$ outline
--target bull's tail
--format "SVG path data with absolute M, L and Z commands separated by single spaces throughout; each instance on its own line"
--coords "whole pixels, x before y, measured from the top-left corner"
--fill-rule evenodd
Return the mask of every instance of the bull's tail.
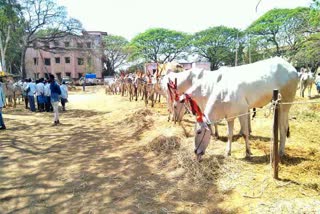
M 287 138 L 291 137 L 290 136 L 290 128 L 288 124 L 287 134 Z

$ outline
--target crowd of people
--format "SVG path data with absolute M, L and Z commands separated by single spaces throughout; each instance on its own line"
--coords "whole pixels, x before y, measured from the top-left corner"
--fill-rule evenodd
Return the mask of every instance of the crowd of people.
M 68 88 L 64 81 L 59 85 L 55 80 L 55 76 L 50 74 L 48 79 L 41 78 L 41 79 L 34 81 L 30 79 L 24 79 L 22 87 L 23 95 L 25 102 L 25 108 L 30 110 L 32 112 L 54 112 L 54 120 L 53 124 L 56 125 L 60 124 L 59 117 L 59 112 L 58 110 L 59 102 L 61 102 L 63 112 L 67 109 L 65 107 L 68 100 Z M 3 119 L 2 114 L 2 109 L 5 105 L 5 96 L 1 81 L 0 81 L 0 130 L 6 129 Z

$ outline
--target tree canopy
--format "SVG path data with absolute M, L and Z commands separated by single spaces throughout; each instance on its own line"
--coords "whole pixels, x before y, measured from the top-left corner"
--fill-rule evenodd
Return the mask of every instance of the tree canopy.
M 273 49 L 271 55 L 277 55 L 279 56 L 283 54 L 286 49 L 295 50 L 301 41 L 303 41 L 307 35 L 304 33 L 306 29 L 309 29 L 309 19 L 310 8 L 305 8 L 300 7 L 293 9 L 274 9 L 269 11 L 254 22 L 249 26 L 246 32 L 258 38 L 259 38 L 261 47 L 269 50 Z
M 193 51 L 200 56 L 208 60 L 211 64 L 211 70 L 214 70 L 218 68 L 222 65 L 234 65 L 235 61 L 235 55 L 238 44 L 239 46 L 238 40 L 240 36 L 241 38 L 241 33 L 238 29 L 234 28 L 230 28 L 223 26 L 219 26 L 217 27 L 213 27 L 199 32 L 194 35 L 192 41 Z
M 166 62 L 170 62 L 176 59 L 178 59 L 184 56 L 184 54 L 187 50 L 189 38 L 187 34 L 180 32 L 166 29 L 162 28 L 153 28 L 155 29 L 150 29 L 140 34 L 133 38 L 131 42 L 131 46 L 133 51 L 133 58 L 142 58 L 147 61 L 152 62 L 158 62 L 162 63 Z
M 103 38 L 103 43 L 105 48 L 104 50 L 104 54 L 106 58 L 107 68 L 106 75 L 113 75 L 116 69 L 123 65 L 127 59 L 130 52 L 129 53 L 130 50 L 128 45 L 129 43 L 124 37 L 115 35 L 108 35 Z

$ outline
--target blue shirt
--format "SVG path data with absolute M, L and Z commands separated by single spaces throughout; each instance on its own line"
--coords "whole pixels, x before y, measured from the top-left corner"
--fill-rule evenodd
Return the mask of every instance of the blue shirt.
M 50 84 L 51 98 L 51 102 L 58 102 L 60 101 L 60 97 L 61 93 L 60 86 L 54 81 L 51 83 Z

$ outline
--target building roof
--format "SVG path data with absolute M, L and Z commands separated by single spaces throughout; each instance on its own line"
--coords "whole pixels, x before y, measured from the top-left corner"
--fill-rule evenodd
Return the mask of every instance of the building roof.
M 83 31 L 83 34 L 88 34 L 92 35 L 95 34 L 104 35 L 108 35 L 108 33 L 107 32 L 99 31 Z

